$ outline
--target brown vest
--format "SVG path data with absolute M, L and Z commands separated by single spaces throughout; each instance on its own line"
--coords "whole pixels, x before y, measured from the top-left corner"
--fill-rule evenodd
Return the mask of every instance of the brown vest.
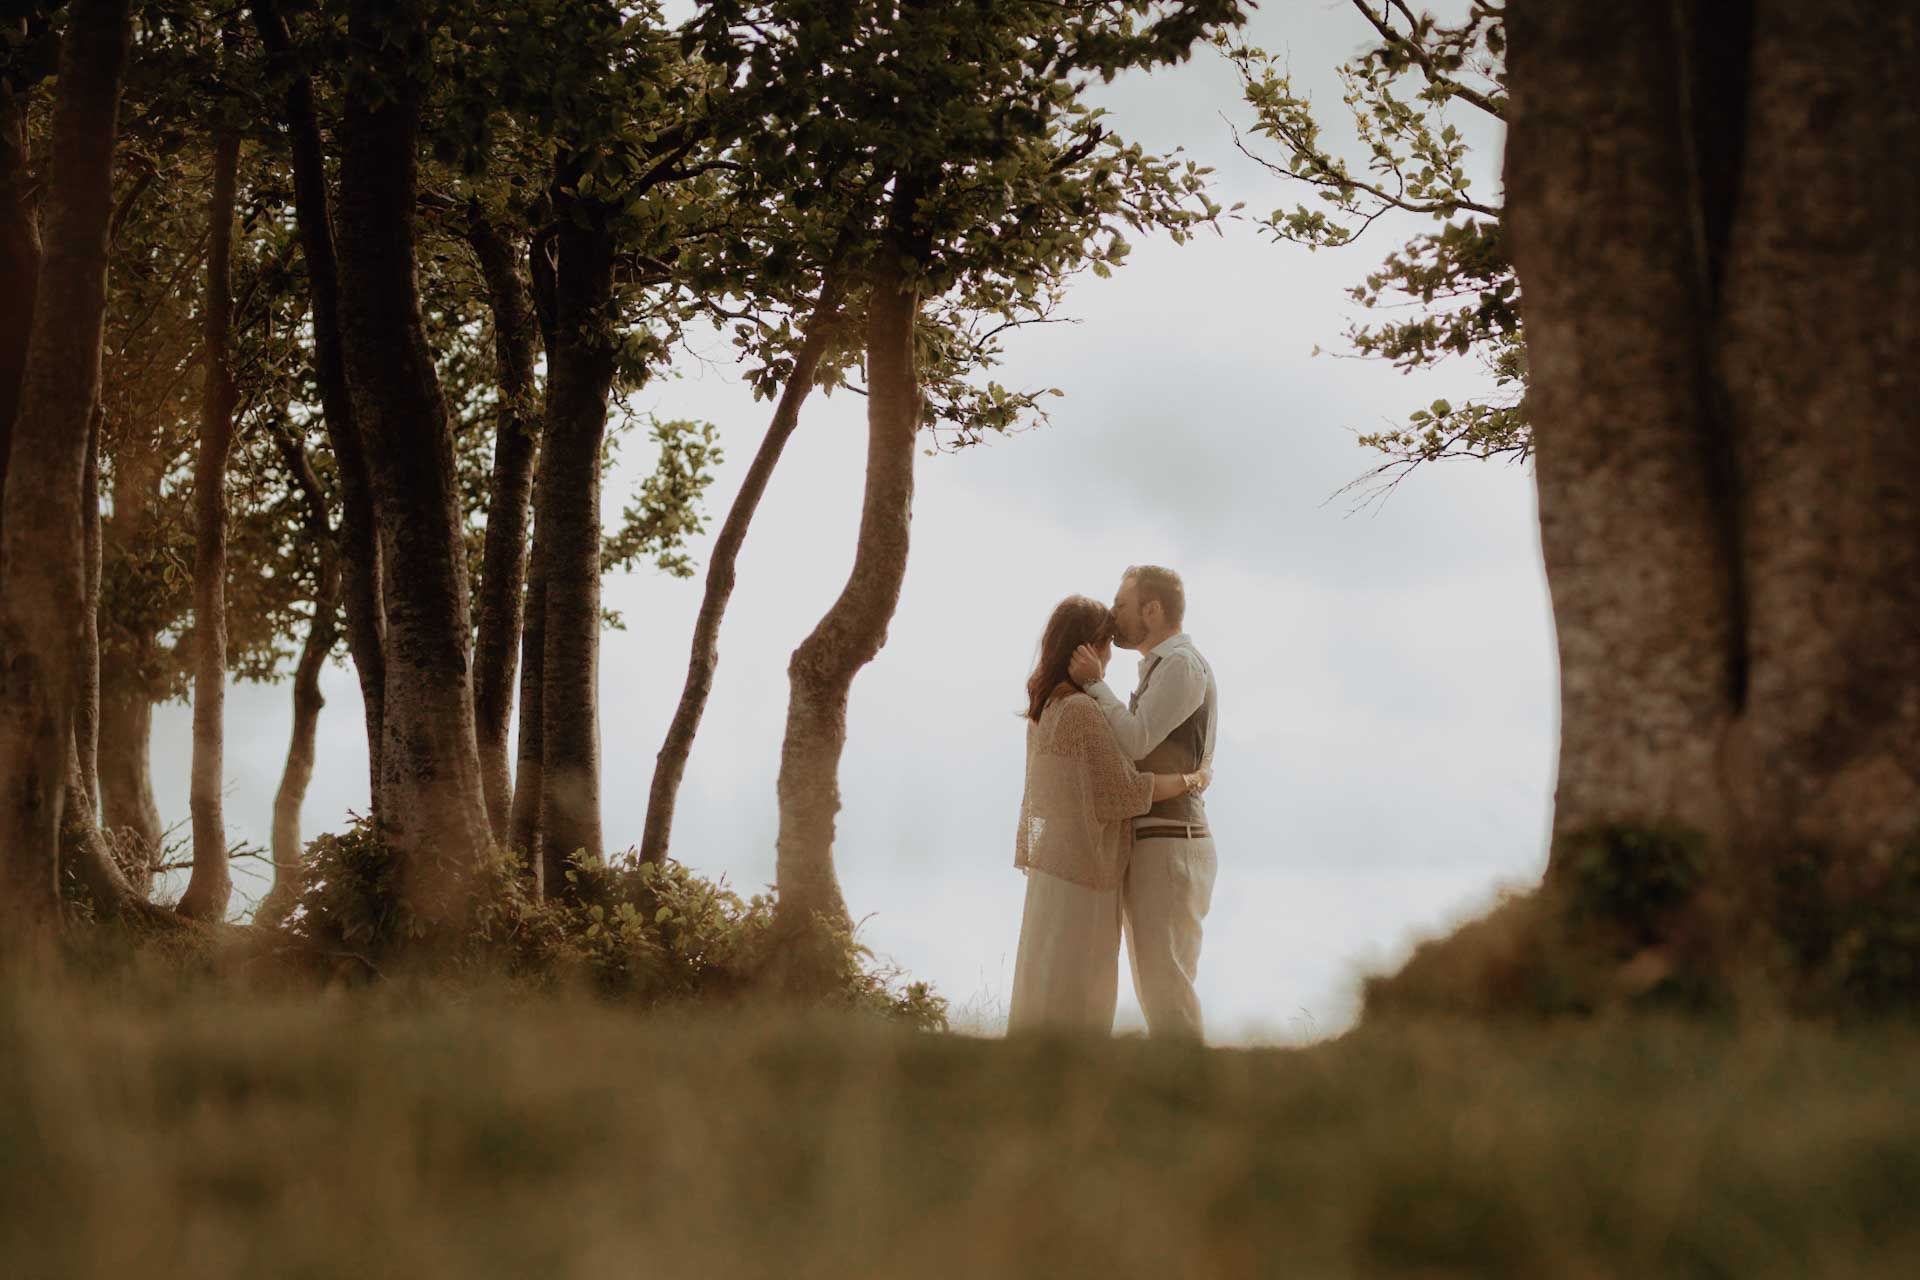
M 1199 768 L 1213 744 L 1216 719 L 1217 691 L 1211 667 L 1194 651 L 1206 675 L 1205 693 L 1200 706 L 1136 765 L 1141 771 L 1157 773 L 1191 773 Z M 1202 795 L 1185 794 L 1155 803 L 1146 815 L 1135 822 L 1142 827 L 1168 823 L 1179 823 L 1205 826 L 1206 818 Z M 1163 661 L 1156 657 L 1147 667 L 1129 703 L 1130 709 L 1135 709 Z

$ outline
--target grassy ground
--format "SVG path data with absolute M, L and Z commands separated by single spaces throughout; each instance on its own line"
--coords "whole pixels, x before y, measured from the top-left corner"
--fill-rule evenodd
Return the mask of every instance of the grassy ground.
M 645 1019 L 586 1004 L 393 995 L 276 997 L 117 993 L 0 995 L 0 1272 L 13 1277 L 821 1277 L 1890 1276 L 1920 1275 L 1920 1033 L 1838 1035 L 1801 1028 L 1720 1032 L 1651 1023 L 1505 1033 L 1452 1025 L 1369 1030 L 1308 1050 L 1223 1051 L 1131 1041 L 1010 1043 L 915 1035 L 864 1022 L 725 1016 Z

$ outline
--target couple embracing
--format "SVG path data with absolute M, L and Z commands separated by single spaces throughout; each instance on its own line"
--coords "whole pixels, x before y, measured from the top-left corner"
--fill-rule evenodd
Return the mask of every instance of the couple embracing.
M 1127 569 L 1111 609 L 1085 596 L 1070 597 L 1054 608 L 1028 685 L 1026 773 L 1014 862 L 1029 878 L 1009 1015 L 1009 1032 L 1049 1028 L 1110 1032 L 1116 1008 L 1119 949 L 1124 936 L 1136 993 L 1152 1035 L 1200 1038 L 1204 1030 L 1194 982 L 1217 864 L 1201 796 L 1211 777 L 1218 697 L 1212 670 L 1183 630 L 1185 592 L 1177 573 L 1153 565 Z M 1114 645 L 1140 653 L 1138 686 L 1124 704 L 1106 685 L 1103 676 Z

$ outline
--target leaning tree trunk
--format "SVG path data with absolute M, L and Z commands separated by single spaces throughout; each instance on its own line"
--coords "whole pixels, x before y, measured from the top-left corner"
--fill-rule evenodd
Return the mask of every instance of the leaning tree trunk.
M 204 383 L 201 427 L 195 471 L 195 513 L 193 745 L 190 796 L 193 862 L 188 886 L 177 907 L 188 918 L 223 920 L 231 897 L 232 885 L 222 807 L 227 629 L 225 591 L 228 505 L 225 491 L 236 395 L 228 358 L 232 303 L 231 253 L 240 139 L 237 132 L 216 132 L 209 224 L 203 354 Z
M 514 244 L 486 220 L 476 204 L 469 212 L 468 235 L 487 283 L 492 313 L 499 399 L 482 568 L 479 582 L 474 669 L 476 735 L 490 823 L 496 842 L 510 842 L 513 786 L 508 740 L 520 646 L 528 552 L 528 531 L 539 423 L 535 378 L 537 333 L 531 296 L 521 274 Z
M 594 860 L 603 855 L 599 794 L 598 663 L 601 564 L 600 475 L 608 401 L 615 368 L 615 346 L 610 327 L 613 243 L 606 210 L 561 191 L 554 331 L 548 370 L 548 418 L 542 441 L 536 497 L 544 615 L 542 631 L 540 858 L 548 891 L 563 885 L 566 860 L 577 853 Z
M 838 769 L 844 746 L 849 693 L 854 676 L 882 649 L 907 565 L 916 437 L 923 412 L 914 359 L 914 332 L 919 303 L 916 286 L 901 278 L 898 250 L 881 253 L 870 289 L 866 335 L 869 439 L 862 514 L 853 571 L 838 599 L 793 655 L 789 665 L 790 701 L 778 780 L 777 927 L 789 944 L 787 980 L 801 991 L 825 981 L 830 961 L 824 931 L 850 927 L 833 862 L 834 820 L 840 806 Z
M 719 631 L 735 582 L 738 555 L 751 522 L 785 446 L 797 426 L 801 408 L 812 389 L 818 367 L 838 327 L 844 280 L 836 265 L 824 279 L 820 296 L 769 426 L 719 532 L 710 555 L 705 587 L 691 645 L 685 685 L 656 761 L 640 850 L 642 860 L 658 864 L 667 858 L 678 791 L 717 669 Z
M 52 126 L 52 164 L 45 216 L 45 248 L 14 429 L 0 525 L 0 914 L 0 947 L 36 952 L 49 939 L 58 919 L 58 855 L 64 795 L 74 757 L 73 726 L 77 665 L 84 644 L 85 574 L 81 502 L 89 429 L 99 390 L 117 114 L 131 31 L 128 0 L 75 0 L 70 7 Z
M 317 759 L 317 725 L 325 703 L 319 677 L 338 640 L 338 617 L 343 585 L 336 538 L 329 519 L 326 497 L 302 445 L 289 437 L 281 447 L 292 481 L 301 491 L 306 507 L 305 528 L 318 550 L 320 562 L 312 618 L 295 670 L 293 685 L 293 725 L 287 758 L 274 801 L 270 847 L 275 872 L 274 883 L 256 913 L 256 923 L 275 925 L 287 917 L 305 886 L 301 815 Z
M 375 521 L 368 463 L 348 384 L 341 326 L 340 284 L 321 135 L 311 82 L 293 63 L 289 31 L 273 0 L 255 0 L 252 11 L 273 71 L 287 80 L 284 108 L 288 126 L 296 217 L 307 267 L 313 331 L 315 373 L 327 434 L 340 477 L 342 515 L 340 537 L 347 635 L 362 695 L 369 759 L 370 811 L 378 820 L 385 693 L 385 650 L 384 573 Z
M 344 114 L 339 185 L 340 304 L 343 350 L 357 428 L 365 445 L 384 570 L 386 623 L 384 721 L 380 754 L 379 825 L 399 867 L 399 894 L 431 933 L 452 923 L 466 882 L 492 844 L 476 747 L 470 674 L 468 580 L 451 427 L 422 322 L 416 279 L 415 214 L 422 83 L 431 56 L 427 26 L 417 2 L 395 5 L 356 0 L 349 6 L 349 35 L 367 74 L 385 86 L 383 92 L 350 95 Z
M 1825 879 L 1863 884 L 1920 830 L 1920 434 L 1912 424 L 1920 387 L 1920 172 L 1889 160 L 1920 149 L 1920 84 L 1908 73 L 1920 46 L 1920 17 L 1906 9 L 1851 0 L 1815 8 L 1768 0 L 1730 7 L 1516 4 L 1509 9 L 1511 105 L 1506 229 L 1524 290 L 1543 545 L 1560 644 L 1563 732 L 1551 877 L 1576 839 L 1595 830 L 1669 823 L 1704 835 L 1720 897 L 1762 907 L 1787 861 L 1813 859 Z

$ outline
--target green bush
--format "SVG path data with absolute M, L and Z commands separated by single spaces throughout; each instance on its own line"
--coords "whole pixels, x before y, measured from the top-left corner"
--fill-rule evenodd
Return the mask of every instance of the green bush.
M 672 1003 L 738 1000 L 762 995 L 776 943 L 773 901 L 767 894 L 743 898 L 723 882 L 701 877 L 676 861 L 646 864 L 630 852 L 605 861 L 572 858 L 563 891 L 543 899 L 536 892 L 524 858 L 502 854 L 461 878 L 458 900 L 440 914 L 455 920 L 454 935 L 431 952 L 455 970 L 536 987 L 582 986 L 606 997 L 647 1007 Z M 426 929 L 400 892 L 396 868 L 370 823 L 360 818 L 347 831 L 319 836 L 308 845 L 305 888 L 283 927 L 295 950 L 334 973 L 381 974 L 391 958 L 405 959 Z M 931 1030 L 946 1028 L 946 1002 L 925 983 L 910 982 L 846 933 L 829 934 L 831 983 L 824 1002 L 881 1015 Z

